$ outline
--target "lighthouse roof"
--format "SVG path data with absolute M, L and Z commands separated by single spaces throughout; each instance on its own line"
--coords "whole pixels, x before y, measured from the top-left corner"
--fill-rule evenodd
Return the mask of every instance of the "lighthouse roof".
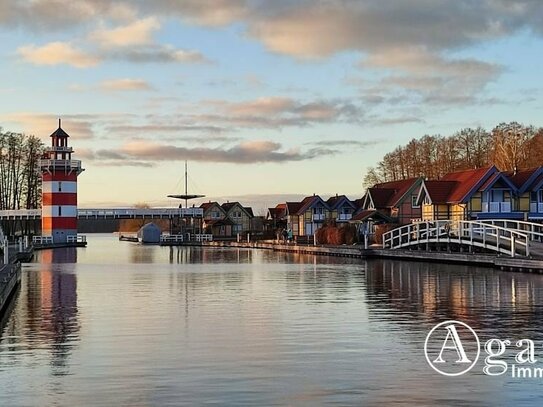
M 63 129 L 59 127 L 56 131 L 51 134 L 50 137 L 65 138 L 70 136 L 63 130 Z
M 65 138 L 70 136 L 61 128 L 61 121 L 59 118 L 59 126 L 57 130 L 50 135 L 50 137 Z

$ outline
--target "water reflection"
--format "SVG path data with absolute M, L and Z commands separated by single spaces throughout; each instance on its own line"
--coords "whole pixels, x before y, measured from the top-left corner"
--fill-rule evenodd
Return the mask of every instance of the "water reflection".
M 47 350 L 52 375 L 56 376 L 70 374 L 70 368 L 68 359 L 79 340 L 79 328 L 77 301 L 77 278 L 74 272 L 74 264 L 77 260 L 77 251 L 74 247 L 54 250 L 46 250 L 38 253 L 39 262 L 39 272 L 23 273 L 22 291 L 13 311 L 13 316 L 5 328 L 3 336 L 7 338 L 5 343 L 13 346 L 0 347 L 0 353 L 7 350 L 30 351 L 37 348 Z
M 90 236 L 87 249 L 40 251 L 37 263 L 25 266 L 20 294 L 5 328 L 0 334 L 0 405 L 101 405 L 298 405 L 523 405 L 540 405 L 543 385 L 535 382 L 513 383 L 505 378 L 491 380 L 476 374 L 451 380 L 435 374 L 427 365 L 421 348 L 430 326 L 445 319 L 462 319 L 487 336 L 495 332 L 538 338 L 543 294 L 543 278 L 538 275 L 504 273 L 487 269 L 406 262 L 356 260 L 233 248 L 174 247 L 144 246 L 117 241 L 113 236 Z
M 529 337 L 543 330 L 543 276 L 520 273 L 500 272 L 493 269 L 465 266 L 456 266 L 428 263 L 386 261 L 368 261 L 366 274 L 367 282 L 369 317 L 381 320 L 393 320 L 398 318 L 397 313 L 390 313 L 391 308 L 400 311 L 403 317 L 408 317 L 416 321 L 434 324 L 436 320 L 446 320 L 451 319 L 463 321 L 483 331 L 488 335 L 516 335 Z

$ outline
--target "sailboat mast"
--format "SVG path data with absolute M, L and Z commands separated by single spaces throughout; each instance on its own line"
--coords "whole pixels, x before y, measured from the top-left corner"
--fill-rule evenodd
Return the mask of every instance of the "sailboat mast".
M 189 195 L 188 194 L 188 175 L 187 166 L 187 162 L 185 159 L 185 196 Z M 188 208 L 188 200 L 189 199 L 185 198 L 185 208 Z

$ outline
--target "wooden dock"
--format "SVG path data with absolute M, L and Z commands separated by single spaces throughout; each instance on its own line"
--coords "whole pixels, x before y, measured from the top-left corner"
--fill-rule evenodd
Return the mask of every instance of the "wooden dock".
M 289 244 L 279 244 L 268 242 L 204 242 L 203 247 L 231 247 L 263 249 L 291 253 L 354 258 L 367 259 L 376 259 L 380 258 L 404 261 L 417 261 L 458 264 L 464 264 L 485 267 L 492 267 L 502 270 L 522 272 L 534 272 L 543 273 L 543 258 L 532 258 L 512 257 L 503 255 L 480 253 L 413 250 L 383 249 L 377 246 L 366 250 L 358 245 L 346 246 L 320 246 Z
M 1 318 L 9 303 L 20 283 L 21 279 L 21 265 L 19 262 L 14 264 L 9 264 L 1 266 L 0 271 L 0 316 Z

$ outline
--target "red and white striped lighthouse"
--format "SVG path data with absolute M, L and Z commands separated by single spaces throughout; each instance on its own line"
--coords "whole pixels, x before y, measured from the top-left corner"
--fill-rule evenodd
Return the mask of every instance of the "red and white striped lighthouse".
M 51 136 L 51 146 L 46 151 L 43 158 L 40 162 L 40 166 L 42 177 L 42 236 L 51 236 L 54 243 L 67 243 L 69 237 L 77 237 L 77 177 L 83 171 L 80 160 L 72 160 L 73 149 L 68 146 L 68 135 L 61 127 L 61 122 L 59 118 L 59 127 Z

